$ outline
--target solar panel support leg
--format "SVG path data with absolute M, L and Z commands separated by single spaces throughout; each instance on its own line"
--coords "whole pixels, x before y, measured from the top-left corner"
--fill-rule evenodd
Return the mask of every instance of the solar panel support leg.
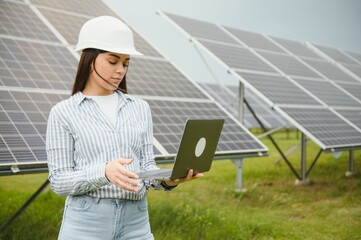
M 243 159 L 239 159 L 237 160 L 233 160 L 233 162 L 236 166 L 236 192 L 245 192 L 248 190 L 243 188 L 242 187 L 242 176 L 243 170 L 242 166 L 243 162 Z
M 306 146 L 307 142 L 306 135 L 302 133 L 301 138 L 301 177 L 297 179 L 296 180 L 295 184 L 298 185 L 308 185 L 309 183 L 308 179 L 307 181 L 307 176 L 306 159 Z
M 301 146 L 301 181 L 307 180 L 306 179 L 306 138 L 305 134 L 302 133 L 301 140 L 302 141 Z
M 288 160 L 286 156 L 282 151 L 276 142 L 270 134 L 267 135 L 267 136 L 280 154 L 290 169 L 295 175 L 298 179 L 302 179 L 301 178 L 290 162 Z M 247 107 L 255 118 L 258 123 L 265 133 L 266 131 L 267 133 L 267 129 L 257 115 L 246 99 L 244 97 L 244 105 L 245 103 Z
M 347 172 L 345 174 L 346 177 L 350 177 L 354 175 L 355 174 L 354 171 L 354 154 L 353 150 L 350 150 L 349 153 L 349 168 Z
M 1 233 L 2 233 L 23 213 L 26 209 L 35 199 L 45 188 L 49 183 L 48 178 L 41 186 L 27 201 L 10 219 L 1 227 L 0 232 Z

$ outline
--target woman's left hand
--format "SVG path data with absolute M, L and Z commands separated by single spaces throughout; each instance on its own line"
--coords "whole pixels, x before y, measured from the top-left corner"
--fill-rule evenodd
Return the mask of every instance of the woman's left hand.
M 186 177 L 177 179 L 164 181 L 166 184 L 167 185 L 171 187 L 176 186 L 181 183 L 188 181 L 189 181 L 200 178 L 204 176 L 203 173 L 198 173 L 194 175 L 193 174 L 193 169 L 190 169 L 187 176 Z

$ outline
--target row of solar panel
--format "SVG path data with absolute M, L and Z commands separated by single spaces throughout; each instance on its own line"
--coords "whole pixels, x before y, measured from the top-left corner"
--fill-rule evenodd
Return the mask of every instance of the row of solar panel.
M 197 47 L 222 62 L 227 70 L 231 68 L 237 80 L 239 80 L 268 103 L 287 119 L 324 149 L 330 149 L 348 147 L 361 147 L 361 62 L 361 54 L 348 53 L 335 49 L 296 42 L 218 25 L 211 23 L 183 17 L 168 13 L 161 13 L 164 17 L 175 23 L 184 31 L 187 36 L 192 38 Z

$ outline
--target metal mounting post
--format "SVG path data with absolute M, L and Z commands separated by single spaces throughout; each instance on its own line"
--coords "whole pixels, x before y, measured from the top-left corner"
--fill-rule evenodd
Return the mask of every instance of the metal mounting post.
M 242 188 L 242 178 L 243 168 L 242 170 L 243 159 L 239 159 L 237 160 L 233 160 L 233 161 L 236 166 L 236 192 L 246 192 L 247 190 Z
M 349 153 L 349 168 L 347 172 L 345 174 L 346 177 L 350 177 L 354 175 L 355 174 L 354 171 L 354 154 L 353 150 L 350 150 Z

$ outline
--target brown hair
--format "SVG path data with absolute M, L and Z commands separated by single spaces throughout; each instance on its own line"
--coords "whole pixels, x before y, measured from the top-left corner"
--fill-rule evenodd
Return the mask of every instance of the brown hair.
M 89 49 L 84 49 L 81 55 L 79 62 L 78 67 L 73 86 L 71 95 L 73 95 L 80 91 L 83 91 L 87 82 L 88 79 L 91 72 L 91 67 L 94 63 L 97 57 L 100 53 L 103 53 L 107 51 L 104 51 L 96 49 L 88 48 Z M 117 89 L 123 92 L 123 93 L 127 93 L 126 80 L 126 75 L 125 75 L 122 80 Z

